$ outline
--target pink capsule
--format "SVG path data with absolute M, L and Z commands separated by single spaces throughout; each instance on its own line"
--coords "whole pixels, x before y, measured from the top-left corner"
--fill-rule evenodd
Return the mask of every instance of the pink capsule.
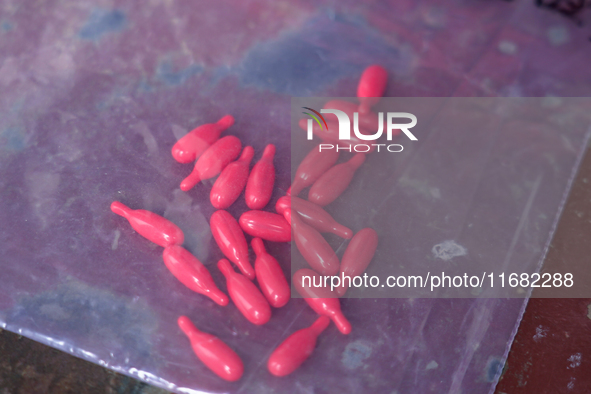
M 293 238 L 298 249 L 304 258 L 310 265 L 315 270 L 323 275 L 336 275 L 339 270 L 339 260 L 332 248 L 318 231 L 304 223 L 297 213 L 291 216 L 293 231 Z
M 339 156 L 339 152 L 334 149 L 319 151 L 320 144 L 310 151 L 306 157 L 301 162 L 296 171 L 295 177 L 288 194 L 291 195 L 296 196 L 305 188 L 311 185 L 323 174 L 335 164 Z
M 279 308 L 285 305 L 291 297 L 290 287 L 280 266 L 276 259 L 269 254 L 265 249 L 262 239 L 258 238 L 253 238 L 251 244 L 257 256 L 255 263 L 255 270 L 258 283 L 262 293 L 273 307 Z
M 268 212 L 257 210 L 252 210 L 242 214 L 239 219 L 239 223 L 244 232 L 254 237 L 258 237 L 273 242 L 291 242 L 291 227 L 284 217 L 280 215 Z
M 164 249 L 163 256 L 164 263 L 171 273 L 182 283 L 191 290 L 204 295 L 210 298 L 219 305 L 223 306 L 227 305 L 229 301 L 227 296 L 217 288 L 207 268 L 194 256 L 190 252 L 178 245 L 174 245 Z
M 293 284 L 298 292 L 305 300 L 312 309 L 317 313 L 328 317 L 332 320 L 341 333 L 348 334 L 351 332 L 351 325 L 342 313 L 339 300 L 337 294 L 330 290 L 330 287 L 323 287 L 325 286 L 315 287 L 324 282 L 322 276 L 310 269 L 299 269 L 293 276 Z
M 228 293 L 238 309 L 250 322 L 256 325 L 261 325 L 267 323 L 271 316 L 271 310 L 268 302 L 258 289 L 254 283 L 244 276 L 234 271 L 227 259 L 221 259 L 218 263 L 218 267 L 225 277 L 227 282 Z
M 320 316 L 309 328 L 305 328 L 297 331 L 291 335 L 276 348 L 271 355 L 268 361 L 268 370 L 274 375 L 279 377 L 289 375 L 298 368 L 305 360 L 309 358 L 316 346 L 317 338 L 328 326 L 330 322 L 329 318 L 325 316 Z
M 350 239 L 352 236 L 352 231 L 348 228 L 340 224 L 327 212 L 319 206 L 313 203 L 297 197 L 291 197 L 291 203 L 293 208 L 303 220 L 307 224 L 319 231 L 323 233 L 329 232 L 339 236 L 345 239 Z
M 291 198 L 293 198 L 289 195 L 287 195 L 279 198 L 277 202 L 275 207 L 278 214 L 283 214 L 283 212 L 287 209 L 291 209 Z
M 245 192 L 246 204 L 251 209 L 258 210 L 264 208 L 270 200 L 272 195 L 275 178 L 275 169 L 273 164 L 273 160 L 276 149 L 274 145 L 270 144 L 265 147 L 261 160 L 255 164 L 248 179 Z
M 228 381 L 236 381 L 241 378 L 244 369 L 242 361 L 238 355 L 225 343 L 215 336 L 198 330 L 186 316 L 181 316 L 178 320 L 178 325 L 185 335 L 189 338 L 193 351 L 202 362 L 212 371 L 222 378 Z
M 357 95 L 360 101 L 359 112 L 361 114 L 366 114 L 370 112 L 371 106 L 375 105 L 383 95 L 385 91 L 388 77 L 387 72 L 384 68 L 378 65 L 371 65 L 365 69 L 361 76 L 358 86 Z
M 359 152 L 348 161 L 334 166 L 318 179 L 311 187 L 308 196 L 308 200 L 320 206 L 325 206 L 332 202 L 342 194 L 348 187 L 357 169 L 362 165 L 365 160 L 365 154 Z
M 250 146 L 246 146 L 243 151 L 242 154 L 238 160 L 226 166 L 214 184 L 210 194 L 210 200 L 213 206 L 218 209 L 225 209 L 231 206 L 238 198 L 245 186 L 249 175 L 249 166 L 254 154 L 254 149 Z
M 357 233 L 351 240 L 345 251 L 341 262 L 340 273 L 340 277 L 348 276 L 352 279 L 356 276 L 360 276 L 366 269 L 373 258 L 377 248 L 378 242 L 378 237 L 376 231 L 370 228 L 364 228 Z M 345 293 L 349 285 L 347 277 L 335 291 L 341 298 Z
M 143 209 L 133 210 L 118 201 L 114 201 L 111 205 L 112 212 L 127 219 L 134 230 L 147 239 L 163 247 L 174 245 L 181 245 L 184 241 L 184 235 L 181 229 L 172 222 L 157 214 Z
M 231 162 L 237 158 L 240 153 L 242 145 L 239 139 L 234 136 L 227 136 L 220 139 L 208 148 L 197 161 L 193 170 L 190 175 L 183 180 L 180 186 L 181 190 L 185 191 L 189 190 L 202 180 L 211 178 L 217 175 Z
M 241 272 L 251 280 L 255 278 L 255 272 L 249 261 L 248 254 L 248 246 L 244 234 L 235 218 L 230 215 L 227 211 L 219 210 L 212 214 L 210 221 L 210 225 L 213 237 L 225 256 L 238 266 Z
M 215 123 L 201 125 L 188 133 L 176 142 L 172 149 L 172 155 L 175 160 L 180 163 L 189 163 L 194 161 L 211 145 L 217 141 L 221 133 L 229 127 L 234 124 L 234 118 L 230 115 L 226 115 Z

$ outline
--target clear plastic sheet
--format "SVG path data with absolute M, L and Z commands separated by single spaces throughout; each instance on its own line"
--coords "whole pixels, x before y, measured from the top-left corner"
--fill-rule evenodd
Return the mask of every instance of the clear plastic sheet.
M 108 211 L 112 200 L 165 215 L 185 231 L 187 247 L 210 268 L 216 282 L 225 291 L 224 280 L 213 265 L 221 255 L 208 230 L 210 181 L 185 194 L 177 186 L 192 167 L 173 162 L 169 151 L 176 139 L 195 126 L 232 113 L 237 122 L 228 132 L 256 148 L 258 158 L 265 144 L 276 143 L 277 186 L 272 205 L 290 184 L 290 96 L 353 95 L 360 71 L 370 63 L 382 63 L 391 74 L 387 96 L 574 95 L 588 91 L 589 69 L 576 46 L 588 44 L 586 35 L 561 18 L 524 3 L 486 2 L 476 4 L 416 1 L 382 2 L 371 7 L 354 3 L 266 2 L 153 2 L 107 1 L 47 4 L 40 8 L 37 2 L 8 0 L 0 8 L 0 246 L 0 320 L 2 327 L 112 369 L 176 392 L 234 393 L 313 392 L 484 393 L 493 390 L 525 304 L 524 300 L 352 299 L 342 303 L 355 331 L 343 337 L 331 326 L 322 337 L 313 357 L 293 375 L 280 380 L 267 373 L 266 360 L 273 348 L 290 333 L 313 322 L 315 315 L 302 300 L 294 299 L 261 328 L 249 324 L 232 305 L 223 308 L 183 287 L 165 270 L 160 249 L 140 237 L 122 219 Z M 245 362 L 245 376 L 237 383 L 222 382 L 197 360 L 175 322 L 180 314 L 188 315 L 200 329 L 216 334 L 237 351 Z M 575 145 L 571 155 L 556 166 L 557 194 L 563 194 L 584 146 Z M 269 251 L 285 265 L 290 253 L 289 245 L 269 245 Z M 234 215 L 246 209 L 242 200 L 229 210 Z M 559 59 L 576 68 L 557 66 L 546 59 Z M 558 213 L 558 203 L 545 211 L 550 219 Z M 554 147 L 548 147 L 549 158 L 554 158 Z

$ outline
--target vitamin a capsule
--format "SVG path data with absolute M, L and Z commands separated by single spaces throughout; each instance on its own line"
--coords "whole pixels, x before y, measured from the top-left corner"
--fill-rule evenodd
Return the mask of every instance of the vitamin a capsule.
M 329 317 L 335 324 L 340 332 L 348 335 L 351 331 L 351 325 L 341 311 L 339 299 L 337 294 L 330 290 L 330 287 L 314 287 L 314 283 L 318 284 L 322 283 L 323 277 L 311 269 L 300 269 L 293 274 L 293 284 L 298 292 L 305 300 L 308 304 L 316 313 Z
M 304 223 L 298 214 L 292 214 L 291 217 L 293 232 L 293 238 L 298 249 L 304 258 L 313 269 L 323 275 L 336 275 L 339 270 L 339 260 L 332 248 L 318 231 Z
M 201 181 L 207 179 L 211 178 L 219 174 L 228 164 L 236 159 L 240 153 L 242 146 L 240 140 L 234 136 L 227 136 L 220 139 L 208 148 L 197 161 L 193 170 L 190 175 L 185 178 L 181 183 L 180 188 L 184 191 L 188 191 Z
M 111 205 L 111 210 L 116 214 L 126 218 L 134 230 L 147 239 L 163 247 L 174 245 L 181 245 L 184 241 L 184 235 L 181 229 L 173 223 L 159 215 L 149 211 L 140 209 L 134 210 L 115 200 Z
M 201 361 L 211 370 L 220 377 L 231 382 L 239 380 L 243 374 L 243 363 L 239 356 L 225 343 L 215 336 L 198 330 L 186 316 L 181 316 L 178 320 L 178 325 L 183 332 L 189 339 L 194 352 Z
M 365 69 L 361 76 L 358 86 L 357 95 L 360 101 L 359 112 L 361 114 L 366 114 L 370 112 L 371 106 L 375 105 L 383 95 L 385 91 L 388 77 L 387 72 L 384 68 L 378 65 L 371 65 Z
M 279 377 L 288 375 L 295 371 L 304 362 L 308 359 L 313 352 L 317 342 L 317 337 L 327 328 L 330 323 L 329 317 L 324 316 L 320 316 L 310 327 L 299 330 L 292 334 L 275 349 L 268 360 L 268 370 L 274 375 Z
M 204 265 L 194 256 L 188 251 L 182 247 L 177 245 L 173 245 L 164 249 L 163 256 L 164 263 L 171 273 L 182 283 L 191 290 L 204 295 L 208 297 L 221 306 L 227 305 L 229 301 L 227 296 L 217 288 L 210 273 Z
M 175 143 L 171 151 L 173 158 L 180 163 L 188 163 L 193 162 L 207 149 L 219 139 L 221 133 L 229 127 L 234 124 L 234 118 L 230 115 L 226 115 L 215 123 L 201 125 L 189 132 Z
M 341 195 L 348 187 L 356 171 L 365 161 L 365 154 L 359 152 L 348 161 L 334 166 L 319 178 L 312 186 L 309 191 L 308 200 L 320 206 L 328 205 Z
M 356 276 L 360 276 L 366 269 L 373 258 L 377 248 L 378 242 L 378 237 L 376 231 L 370 228 L 365 228 L 356 233 L 351 240 L 345 251 L 341 261 L 340 272 L 340 277 L 348 276 L 352 278 Z M 348 287 L 347 281 L 345 281 L 335 290 L 338 295 L 342 297 L 345 293 Z
M 269 254 L 265 249 L 262 239 L 256 237 L 250 242 L 256 254 L 255 268 L 256 276 L 261 291 L 271 305 L 277 309 L 285 305 L 291 297 L 290 287 L 280 266 L 276 259 Z
M 247 146 L 238 160 L 227 165 L 215 182 L 210 193 L 210 200 L 213 206 L 218 209 L 225 209 L 231 206 L 238 198 L 245 186 L 249 175 L 249 166 L 254 154 L 254 148 Z
M 335 149 L 320 151 L 319 146 L 315 146 L 302 161 L 298 167 L 293 181 L 288 194 L 296 196 L 305 188 L 311 185 L 323 174 L 335 164 L 339 157 L 339 152 Z
M 249 208 L 255 210 L 259 210 L 264 208 L 270 200 L 273 192 L 273 188 L 275 180 L 275 169 L 273 164 L 273 160 L 276 150 L 275 146 L 271 144 L 266 146 L 261 159 L 255 164 L 248 179 L 245 194 L 246 203 Z
M 212 214 L 210 221 L 210 227 L 215 240 L 224 255 L 238 267 L 243 274 L 247 276 L 251 280 L 255 278 L 255 272 L 248 259 L 248 245 L 243 232 L 235 218 L 230 215 L 227 211 L 219 210 Z
M 327 212 L 319 206 L 309 201 L 296 197 L 291 198 L 292 209 L 296 211 L 305 223 L 311 226 L 320 232 L 325 233 L 327 232 L 332 233 L 345 239 L 350 239 L 352 236 L 352 231 L 348 228 L 340 224 Z
M 271 310 L 269 304 L 266 299 L 253 282 L 244 276 L 234 271 L 227 259 L 221 259 L 218 263 L 218 267 L 225 277 L 227 282 L 227 287 L 230 297 L 243 315 L 252 323 L 256 325 L 263 325 L 271 318 Z
M 272 213 L 258 210 L 252 210 L 242 214 L 239 219 L 239 223 L 243 231 L 252 236 L 262 238 L 262 239 L 274 242 L 291 242 L 291 226 L 282 215 Z

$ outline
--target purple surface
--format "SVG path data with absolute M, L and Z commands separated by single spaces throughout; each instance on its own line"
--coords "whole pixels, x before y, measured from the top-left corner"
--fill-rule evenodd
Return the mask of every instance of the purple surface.
M 4 0 L 0 5 L 0 243 L 3 249 L 0 280 L 0 321 L 3 327 L 100 364 L 172 390 L 215 392 L 414 392 L 486 393 L 493 387 L 524 306 L 524 300 L 349 300 L 342 302 L 355 330 L 349 337 L 341 336 L 332 325 L 321 339 L 314 358 L 286 380 L 273 378 L 265 369 L 266 358 L 281 339 L 294 330 L 309 325 L 315 317 L 302 300 L 293 300 L 264 327 L 252 327 L 232 305 L 222 308 L 182 287 L 163 267 L 160 248 L 150 245 L 107 208 L 115 198 L 133 207 L 153 210 L 175 221 L 185 231 L 187 247 L 210 268 L 220 256 L 206 225 L 211 212 L 208 183 L 185 194 L 177 186 L 191 168 L 172 161 L 169 151 L 176 138 L 197 125 L 215 120 L 228 112 L 237 118 L 229 133 L 256 147 L 256 161 L 266 143 L 276 143 L 277 190 L 273 203 L 290 182 L 289 95 L 311 96 L 352 95 L 360 71 L 369 63 L 382 63 L 391 73 L 387 96 L 582 95 L 589 91 L 588 53 L 576 51 L 588 38 L 566 19 L 534 8 L 530 3 L 392 1 L 359 5 L 301 2 L 133 2 L 129 1 L 47 2 Z M 175 323 L 179 314 L 186 314 L 202 329 L 217 334 L 245 359 L 245 378 L 234 384 L 221 381 L 196 360 Z M 289 245 L 269 246 L 275 256 L 289 256 Z M 225 290 L 221 275 L 213 268 L 214 280 Z M 231 209 L 234 214 L 246 208 L 242 201 Z

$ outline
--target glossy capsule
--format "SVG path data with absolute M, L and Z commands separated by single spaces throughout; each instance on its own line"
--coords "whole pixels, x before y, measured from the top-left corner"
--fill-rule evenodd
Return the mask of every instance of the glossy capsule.
M 147 239 L 163 247 L 174 245 L 181 245 L 184 241 L 184 235 L 181 229 L 173 223 L 159 215 L 149 211 L 140 209 L 134 210 L 115 200 L 110 207 L 112 212 L 127 219 L 131 226 L 141 235 Z
M 350 239 L 352 236 L 352 231 L 348 228 L 340 224 L 327 212 L 321 207 L 309 201 L 307 201 L 297 197 L 291 197 L 291 201 L 292 209 L 296 211 L 306 224 L 311 226 L 320 232 L 325 233 L 332 233 L 345 239 Z
M 318 284 L 323 283 L 323 277 L 311 269 L 300 269 L 293 274 L 293 284 L 298 292 L 305 300 L 308 304 L 316 313 L 329 317 L 335 324 L 338 330 L 345 335 L 351 333 L 351 326 L 349 322 L 342 313 L 339 300 L 337 294 L 330 290 L 330 287 L 314 287 L 314 283 Z
M 249 175 L 249 166 L 254 154 L 254 150 L 251 146 L 246 146 L 238 160 L 227 165 L 216 180 L 212 188 L 210 195 L 210 200 L 213 206 L 218 209 L 225 209 L 231 206 L 238 198 L 245 186 Z
M 227 288 L 231 299 L 242 314 L 252 323 L 256 325 L 262 325 L 269 321 L 271 314 L 271 310 L 269 304 L 266 299 L 253 282 L 244 276 L 234 271 L 228 260 L 222 258 L 218 263 L 218 267 L 225 277 L 227 282 Z
M 207 179 L 211 178 L 219 174 L 229 163 L 233 161 L 239 156 L 242 146 L 240 140 L 234 136 L 227 136 L 220 139 L 212 145 L 199 157 L 191 174 L 182 181 L 180 186 L 181 190 L 188 191 L 201 181 Z
M 194 256 L 188 251 L 182 247 L 177 245 L 173 245 L 164 249 L 163 256 L 164 263 L 171 273 L 182 283 L 190 289 L 198 293 L 205 295 L 221 306 L 227 305 L 229 301 L 227 296 L 217 288 L 210 273 L 204 265 Z
M 252 210 L 244 213 L 240 216 L 239 221 L 242 230 L 251 236 L 274 242 L 291 242 L 291 227 L 284 217 L 284 216 L 268 212 L 257 210 Z
M 251 243 L 256 255 L 255 267 L 256 277 L 261 291 L 271 305 L 277 309 L 285 305 L 291 297 L 290 287 L 280 266 L 276 259 L 266 252 L 262 239 L 258 238 L 254 238 Z
M 284 217 L 288 222 L 291 226 L 291 197 L 289 193 L 288 195 L 280 197 L 277 202 L 275 208 L 277 213 L 284 216 Z M 289 215 L 286 214 L 289 212 Z
M 235 218 L 230 215 L 227 211 L 219 210 L 212 214 L 210 221 L 210 225 L 213 237 L 224 255 L 238 267 L 243 274 L 247 276 L 251 280 L 255 278 L 255 272 L 249 261 L 248 254 L 248 245 L 243 232 Z
M 291 219 L 293 231 L 293 238 L 298 249 L 304 258 L 313 269 L 323 275 L 336 275 L 339 270 L 339 260 L 332 248 L 318 231 L 304 223 L 298 214 L 292 214 Z
M 243 363 L 239 356 L 225 343 L 215 336 L 198 330 L 186 316 L 181 316 L 178 320 L 178 325 L 183 332 L 189 339 L 194 352 L 201 361 L 211 370 L 220 377 L 228 381 L 236 381 L 240 379 L 244 370 Z
M 174 145 L 171 151 L 173 158 L 180 163 L 189 163 L 193 162 L 207 149 L 218 140 L 222 132 L 234 124 L 234 118 L 230 115 L 226 115 L 215 123 L 201 125 L 191 131 L 177 141 Z
M 320 316 L 310 327 L 299 330 L 292 334 L 275 349 L 269 358 L 267 366 L 269 371 L 274 375 L 279 377 L 288 375 L 295 371 L 307 359 L 311 356 L 316 346 L 318 336 L 327 328 L 330 323 L 330 319 L 325 316 Z
M 273 188 L 275 180 L 275 169 L 273 164 L 273 160 L 276 150 L 275 146 L 269 143 L 266 147 L 260 160 L 254 165 L 247 182 L 245 194 L 246 204 L 250 209 L 257 210 L 264 208 L 270 200 L 273 192 Z
M 324 206 L 329 204 L 338 198 L 348 187 L 356 171 L 365 161 L 365 154 L 359 152 L 348 161 L 334 166 L 318 179 L 312 186 L 309 191 L 308 200 L 320 206 Z
M 296 196 L 305 188 L 313 184 L 316 180 L 336 163 L 339 157 L 339 152 L 335 149 L 319 151 L 320 144 L 311 150 L 302 161 L 298 167 L 293 181 L 288 194 Z
M 383 95 L 385 91 L 388 77 L 387 72 L 384 68 L 378 65 L 371 65 L 365 69 L 361 76 L 358 86 L 357 95 L 360 101 L 359 112 L 361 114 L 366 114 L 370 112 L 371 106 L 375 105 Z
M 374 256 L 378 245 L 378 237 L 376 231 L 370 228 L 365 228 L 356 233 L 348 245 L 341 260 L 340 273 L 340 277 L 348 276 L 352 278 L 356 276 L 360 276 L 366 269 Z M 338 295 L 342 297 L 345 293 L 348 287 L 348 281 L 346 280 L 335 290 Z

